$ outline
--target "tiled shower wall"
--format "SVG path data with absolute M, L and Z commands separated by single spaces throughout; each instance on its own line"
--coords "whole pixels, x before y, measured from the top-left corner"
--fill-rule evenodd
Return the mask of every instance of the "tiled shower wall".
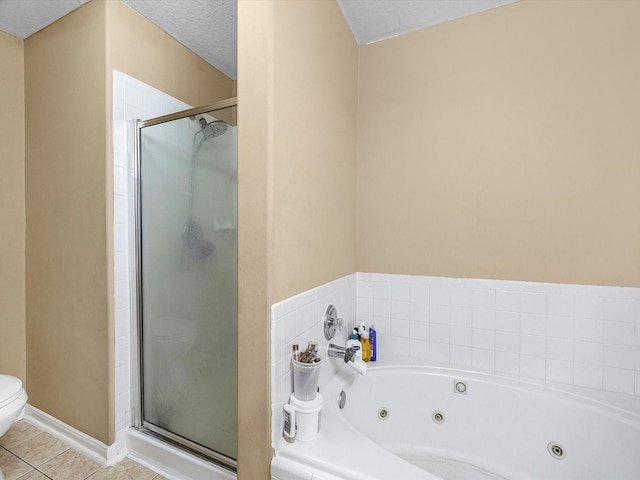
M 136 119 L 148 119 L 190 108 L 190 106 L 146 84 L 118 71 L 113 71 L 113 99 L 114 199 L 114 276 L 115 330 L 115 378 L 116 444 L 124 445 L 124 434 L 132 421 L 132 402 L 137 396 L 137 376 L 136 347 L 132 344 L 133 334 L 132 330 L 135 326 L 133 304 L 135 284 L 132 280 L 135 270 L 133 255 L 134 243 L 131 230 L 134 223 L 133 208 L 133 163 L 130 159 L 127 137 L 128 121 Z
M 421 358 L 438 365 L 464 368 L 527 379 L 536 379 L 609 391 L 640 395 L 640 288 L 627 288 L 380 274 L 356 273 L 286 300 L 272 306 L 272 382 L 273 446 L 281 436 L 281 409 L 293 390 L 290 364 L 291 346 L 296 343 L 303 347 L 310 340 L 318 340 L 321 346 L 327 346 L 321 329 L 322 317 L 327 304 L 335 304 L 347 327 L 363 320 L 377 329 L 378 357 L 382 358 L 390 354 Z M 328 362 L 321 375 L 320 387 L 333 376 L 335 364 Z M 339 334 L 344 341 L 348 329 Z

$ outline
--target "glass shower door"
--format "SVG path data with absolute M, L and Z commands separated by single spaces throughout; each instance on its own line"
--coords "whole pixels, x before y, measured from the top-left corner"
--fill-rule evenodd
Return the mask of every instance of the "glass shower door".
M 213 105 L 211 111 L 204 112 L 200 109 L 138 123 L 138 302 L 140 353 L 141 427 L 147 430 L 234 468 L 237 455 L 237 232 L 237 129 L 235 125 L 235 106 L 217 109 Z

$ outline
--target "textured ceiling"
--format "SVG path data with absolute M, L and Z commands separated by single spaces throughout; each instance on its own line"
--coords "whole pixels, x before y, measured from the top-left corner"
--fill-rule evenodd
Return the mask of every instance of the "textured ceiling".
M 157 25 L 173 37 L 231 78 L 236 79 L 237 35 L 237 0 L 121 0 Z M 510 3 L 517 0 L 337 0 L 357 42 L 363 45 Z M 0 0 L 0 30 L 24 39 L 80 6 L 89 0 Z
M 237 47 L 237 0 L 121 0 L 126 4 L 148 19 L 184 45 L 231 78 L 235 79 L 237 75 L 236 67 Z M 90 0 L 0 0 L 0 29 L 16 37 L 24 39 Z
M 0 30 L 22 39 L 27 37 L 41 29 L 87 2 L 89 0 L 0 0 Z
M 497 7 L 506 4 L 513 3 L 518 0 L 337 0 L 358 44 L 362 45 L 393 37 L 416 30 Z
M 237 74 L 236 66 L 237 50 L 237 0 L 121 0 L 139 13 L 161 28 L 170 35 L 231 78 L 236 80 Z

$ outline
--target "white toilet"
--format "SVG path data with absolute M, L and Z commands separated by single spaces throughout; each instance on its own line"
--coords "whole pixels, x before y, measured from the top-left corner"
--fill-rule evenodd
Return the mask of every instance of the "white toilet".
M 0 375 L 0 436 L 4 435 L 14 423 L 21 416 L 27 402 L 27 395 L 20 380 L 15 377 L 7 375 Z M 4 475 L 0 469 L 0 480 L 4 480 Z

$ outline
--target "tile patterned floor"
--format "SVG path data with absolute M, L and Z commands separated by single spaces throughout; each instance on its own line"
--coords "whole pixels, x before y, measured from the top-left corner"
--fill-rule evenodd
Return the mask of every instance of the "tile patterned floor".
M 22 420 L 16 423 L 4 436 L 0 437 L 0 467 L 3 471 L 7 480 L 167 480 L 165 477 L 127 458 L 116 465 L 108 467 L 104 467 L 73 449 L 55 437 Z

